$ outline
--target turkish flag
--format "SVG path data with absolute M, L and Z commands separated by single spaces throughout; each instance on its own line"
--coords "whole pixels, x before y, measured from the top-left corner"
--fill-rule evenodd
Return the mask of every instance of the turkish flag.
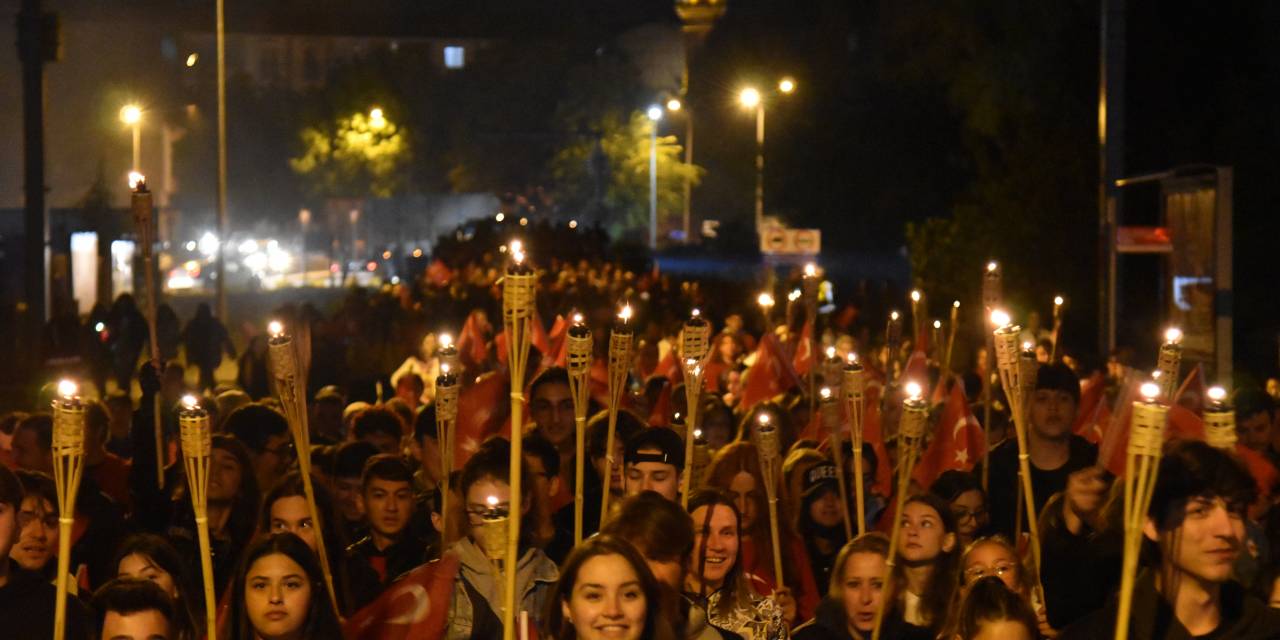
M 447 551 L 440 559 L 421 566 L 404 575 L 384 591 L 377 599 L 351 616 L 343 626 L 343 635 L 352 640 L 407 640 L 411 638 L 443 638 L 446 630 L 447 616 L 460 563 L 457 554 Z
M 792 366 L 797 375 L 803 376 L 810 373 L 814 364 L 814 348 L 813 339 L 814 327 L 812 319 L 808 319 L 803 325 L 792 361 Z
M 558 314 L 547 337 L 548 347 L 543 353 L 544 361 L 550 358 L 550 363 L 546 366 L 567 366 L 567 333 L 570 323 L 560 314 Z
M 1075 421 L 1071 431 L 1095 444 L 1101 442 L 1105 421 L 1109 420 L 1110 412 L 1105 403 L 1105 378 L 1101 372 L 1096 372 L 1083 382 Z
M 928 448 L 919 461 L 913 473 L 913 479 L 923 488 L 928 488 L 941 473 L 950 470 L 970 471 L 974 467 L 975 461 L 982 458 L 985 446 L 983 429 L 970 410 L 960 384 L 954 384 L 951 390 Z
M 476 310 L 468 316 L 458 337 L 457 345 L 460 357 L 464 366 L 471 371 L 480 370 L 488 361 L 488 347 L 487 340 L 492 331 L 492 327 L 480 311 Z
M 1197 362 L 1174 395 L 1174 404 L 1184 407 L 1201 416 L 1207 389 L 1204 383 L 1204 377 L 1202 365 Z
M 676 354 L 676 348 L 672 347 L 657 365 L 653 375 L 666 377 L 673 384 L 683 381 L 683 372 Z
M 784 354 L 776 336 L 766 334 L 761 340 L 755 354 L 755 360 L 747 372 L 747 378 L 743 389 L 739 406 L 743 412 L 749 411 L 755 404 L 769 399 L 799 385 L 796 375 Z
M 488 437 L 510 431 L 509 379 L 506 373 L 491 372 L 482 376 L 472 385 L 461 390 L 458 401 L 458 414 L 454 436 L 454 468 L 459 469 Z

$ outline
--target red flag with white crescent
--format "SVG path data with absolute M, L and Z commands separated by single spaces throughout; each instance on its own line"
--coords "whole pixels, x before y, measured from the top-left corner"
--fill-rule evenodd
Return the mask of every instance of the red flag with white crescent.
M 975 462 L 982 458 L 985 447 L 983 429 L 971 411 L 960 384 L 953 384 L 929 446 L 915 468 L 913 478 L 922 488 L 928 488 L 941 473 L 950 470 L 968 471 L 973 469 Z
M 797 378 L 774 335 L 764 335 L 761 340 L 755 354 L 755 360 L 748 370 L 740 402 L 741 411 L 748 411 L 756 404 L 780 394 L 798 385 Z
M 343 626 L 343 635 L 352 640 L 398 640 L 443 638 L 446 630 L 447 616 L 460 563 L 458 556 L 452 552 L 446 552 L 440 559 L 421 566 L 404 575 L 384 591 L 377 599 L 351 616 Z

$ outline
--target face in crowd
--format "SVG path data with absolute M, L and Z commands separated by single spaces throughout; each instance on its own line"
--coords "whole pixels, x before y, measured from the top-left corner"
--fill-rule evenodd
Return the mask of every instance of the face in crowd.
M 568 600 L 561 603 L 563 616 L 574 626 L 577 638 L 584 640 L 637 640 L 643 634 L 648 603 L 638 575 L 626 558 L 616 553 L 598 555 L 586 560 L 579 569 L 577 578 Z
M 1145 536 L 1158 544 L 1165 569 L 1204 584 L 1219 584 L 1228 580 L 1232 573 L 1232 567 L 1239 556 L 1245 539 L 1245 505 L 1231 503 L 1219 496 L 1197 496 L 1187 500 L 1182 512 L 1181 522 L 1171 527 L 1158 528 L 1153 520 L 1148 519 L 1144 529 Z
M 371 530 L 380 537 L 392 540 L 398 539 L 407 526 L 413 511 L 413 493 L 409 482 L 379 478 L 375 476 L 369 478 L 363 491 L 363 501 L 368 522 Z
M 653 491 L 658 493 L 669 500 L 675 501 L 678 497 L 679 487 L 679 472 L 674 465 L 665 463 L 648 461 L 627 463 L 625 491 L 627 495 L 635 495 L 645 491 Z M 642 448 L 637 452 L 642 455 L 662 455 L 663 452 L 655 448 Z
M 315 524 L 313 520 L 305 496 L 285 496 L 278 499 L 271 505 L 269 527 L 270 534 L 287 532 L 296 535 L 314 551 L 318 551 L 315 533 Z
M 272 553 L 259 558 L 250 566 L 245 578 L 245 607 L 247 615 L 259 638 L 266 640 L 297 637 L 306 619 L 311 598 L 311 584 L 304 569 L 284 553 Z
M 546 382 L 538 386 L 530 401 L 530 414 L 540 433 L 550 441 L 560 451 L 572 446 L 572 439 L 575 434 L 574 405 L 569 385 L 558 382 Z
M 976 489 L 972 489 L 961 493 L 949 502 L 951 512 L 957 525 L 957 536 L 959 545 L 963 547 L 973 542 L 978 531 L 986 527 L 989 522 L 989 515 L 986 508 L 985 499 L 981 491 Z
M 736 563 L 740 545 L 740 535 L 737 518 L 728 506 L 714 504 L 699 507 L 691 514 L 695 527 L 695 548 L 701 557 L 695 556 L 694 571 L 701 571 L 702 582 L 708 587 L 708 591 L 719 589 Z
M 910 502 L 903 509 L 901 529 L 901 555 L 908 565 L 930 563 L 940 555 L 952 551 L 957 543 L 955 533 L 945 531 L 942 518 L 930 505 L 920 502 Z
M 16 516 L 19 529 L 18 540 L 8 555 L 20 566 L 31 571 L 42 571 L 55 556 L 59 541 L 58 519 L 54 506 L 49 501 L 38 495 L 26 495 Z
M 1026 586 L 1023 579 L 1021 564 L 1012 549 L 1004 542 L 992 539 L 986 539 L 972 546 L 965 555 L 962 566 L 964 584 L 967 586 L 984 577 L 993 576 L 998 577 L 1010 590 L 1027 596 Z
M 1036 390 L 1031 397 L 1029 415 L 1033 432 L 1047 440 L 1060 440 L 1070 436 L 1072 426 L 1075 420 L 1077 407 L 1074 397 L 1065 391 L 1045 388 Z
M 840 578 L 841 598 L 849 627 L 856 630 L 866 638 L 873 631 L 875 615 L 884 597 L 887 564 L 884 556 L 873 552 L 857 552 L 849 555 Z

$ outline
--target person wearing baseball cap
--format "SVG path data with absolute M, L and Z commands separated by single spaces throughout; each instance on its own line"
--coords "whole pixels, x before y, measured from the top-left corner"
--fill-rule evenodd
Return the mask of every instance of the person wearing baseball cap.
M 1027 410 L 1029 425 L 1027 440 L 1036 512 L 1029 517 L 1036 517 L 1050 497 L 1066 488 L 1068 478 L 1072 473 L 1096 465 L 1097 447 L 1073 432 L 1080 396 L 1080 383 L 1075 374 L 1063 364 L 1041 366 Z M 1018 446 L 1015 440 L 1008 440 L 991 450 L 989 481 L 991 524 L 995 531 L 1013 539 L 1018 511 Z
M 843 517 L 838 489 L 837 468 L 829 462 L 823 461 L 814 465 L 805 471 L 802 479 L 800 527 L 815 584 L 824 585 L 829 583 L 831 570 L 840 549 L 846 541 L 843 526 Z
M 644 491 L 653 491 L 671 501 L 677 501 L 679 492 L 680 474 L 684 467 L 684 444 L 679 435 L 669 428 L 661 427 L 650 427 L 642 430 L 627 441 L 624 454 L 625 470 L 625 493 L 629 496 L 638 494 Z

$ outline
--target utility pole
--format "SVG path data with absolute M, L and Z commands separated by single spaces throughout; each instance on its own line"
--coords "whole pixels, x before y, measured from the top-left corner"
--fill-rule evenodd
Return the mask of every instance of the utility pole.
M 26 316 L 29 326 L 38 330 L 48 316 L 48 299 L 47 254 L 49 242 L 49 232 L 45 202 L 44 114 L 47 99 L 43 65 L 58 60 L 60 47 L 57 14 L 43 12 L 39 0 L 23 0 L 17 19 L 19 57 L 22 69 L 23 97 L 24 206 L 24 271 Z

